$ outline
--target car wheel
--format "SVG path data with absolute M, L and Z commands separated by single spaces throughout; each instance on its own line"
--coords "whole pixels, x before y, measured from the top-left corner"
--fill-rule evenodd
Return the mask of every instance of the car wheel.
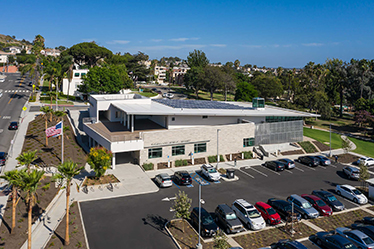
M 354 203 L 358 204 L 358 202 L 357 198 L 354 198 L 353 201 Z
M 309 164 L 310 168 L 312 165 L 310 162 Z
M 270 219 L 267 219 L 266 222 L 268 225 L 271 225 Z
M 316 239 L 318 240 L 316 241 L 317 245 L 322 246 L 322 241 L 320 239 Z
M 227 235 L 230 234 L 230 229 L 228 228 L 226 228 L 226 233 Z
M 308 219 L 308 215 L 307 214 L 303 214 L 303 218 L 306 219 Z
M 252 227 L 250 223 L 247 223 L 247 227 L 252 230 Z
M 337 194 L 340 195 L 341 195 L 341 193 L 338 189 Z

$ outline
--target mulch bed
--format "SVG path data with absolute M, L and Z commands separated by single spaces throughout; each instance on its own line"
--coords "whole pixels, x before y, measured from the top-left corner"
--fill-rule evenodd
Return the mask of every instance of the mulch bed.
M 232 161 L 236 160 L 234 159 L 236 158 L 238 160 L 243 160 L 242 157 L 242 153 L 234 153 L 236 154 L 232 154 Z M 229 160 L 230 162 L 230 154 L 226 154 L 225 156 L 228 162 Z
M 204 158 L 194 158 L 194 161 L 195 165 L 198 164 L 206 164 L 206 159 Z
M 284 226 L 281 227 L 264 230 L 240 236 L 232 237 L 238 243 L 245 249 L 251 249 L 265 247 L 269 246 L 273 243 L 277 242 L 281 239 L 291 239 L 293 240 L 301 238 L 307 237 L 317 232 L 303 223 L 299 223 L 294 226 L 294 229 L 296 232 L 292 238 L 290 233 L 286 231 Z
M 168 168 L 168 163 L 166 162 L 162 162 L 157 164 L 157 169 L 163 169 Z M 170 165 L 171 167 L 171 162 Z
M 88 176 L 84 182 L 83 182 L 82 186 L 87 186 L 98 185 L 112 183 L 116 183 L 120 181 L 112 174 L 109 174 L 107 175 L 102 176 L 98 179 L 97 177 L 93 176 Z
M 327 145 L 318 141 L 313 141 L 312 143 L 317 147 L 318 147 L 320 151 L 326 151 L 330 150 L 330 146 Z
M 281 152 L 281 155 L 286 155 L 284 156 L 288 155 L 292 155 L 303 154 L 305 153 L 301 150 L 292 150 L 294 151 L 289 151 Z
M 46 248 L 67 248 L 65 249 L 87 248 L 84 235 L 81 219 L 77 202 L 73 202 L 70 207 L 69 218 L 70 227 L 69 225 L 70 242 L 69 246 L 64 246 L 65 232 L 65 227 L 66 221 L 64 216 L 56 230 L 55 230 L 48 243 Z
M 359 158 L 359 157 L 348 153 L 346 154 L 341 154 L 337 155 L 338 157 L 338 162 L 341 163 L 351 163 L 356 162 Z M 334 157 L 330 157 L 330 160 L 335 161 L 335 158 Z
M 367 216 L 371 216 L 372 215 L 362 210 L 355 210 L 353 211 L 347 212 L 326 217 L 310 220 L 310 222 L 323 229 L 326 231 L 334 230 L 335 228 L 340 227 L 350 226 L 352 224 L 357 220 L 361 220 L 362 218 Z
M 37 150 L 38 159 L 33 162 L 37 164 L 42 167 L 47 167 L 57 165 L 61 162 L 61 138 L 56 137 L 52 137 L 48 138 L 48 146 L 46 146 L 45 127 L 45 120 L 43 115 L 37 115 L 34 120 L 29 123 L 28 129 L 26 134 L 22 152 L 32 151 Z M 68 127 L 68 130 L 64 131 L 64 159 L 65 161 L 69 159 L 81 166 L 84 166 L 86 162 L 86 155 L 83 149 L 77 144 L 73 131 L 73 129 L 70 125 L 68 118 L 64 115 L 64 127 Z M 47 121 L 47 127 L 51 127 L 57 124 L 57 119 L 54 115 L 51 122 Z
M 11 248 L 20 248 L 24 243 L 27 239 L 28 220 L 27 215 L 27 206 L 23 198 L 26 194 L 21 193 L 22 198 L 19 202 L 16 208 L 16 226 L 12 234 L 10 234 L 10 231 L 12 223 L 12 201 L 10 197 L 8 200 L 7 205 L 5 209 L 5 213 L 3 219 L 0 229 L 0 249 Z M 39 188 L 36 193 L 38 197 L 37 202 L 33 209 L 32 217 L 34 223 L 47 207 L 52 200 L 58 192 L 58 188 L 55 188 L 55 183 L 50 183 L 50 188 L 44 191 L 45 190 L 40 189 L 51 181 L 51 177 L 46 177 L 39 183 Z
M 168 228 L 171 233 L 182 249 L 195 249 L 198 242 L 198 235 L 188 222 L 184 220 L 172 220 L 169 224 Z M 209 249 L 214 249 L 214 242 L 206 243 L 205 243 L 201 240 L 201 244 L 202 244 L 204 249 L 206 248 Z M 184 233 L 183 231 L 184 228 Z

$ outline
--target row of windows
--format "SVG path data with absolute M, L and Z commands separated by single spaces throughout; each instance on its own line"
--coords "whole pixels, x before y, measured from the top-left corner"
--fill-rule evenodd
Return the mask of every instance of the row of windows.
M 284 116 L 266 116 L 266 122 L 270 123 L 275 122 L 284 122 L 289 121 L 302 120 L 302 117 L 298 117 Z
M 81 73 L 76 72 L 75 74 L 74 72 L 74 77 L 79 77 L 81 75 L 81 77 L 87 74 L 85 73 L 83 73 L 79 74 Z
M 254 146 L 255 142 L 254 138 L 244 138 L 243 141 L 243 147 L 245 147 Z

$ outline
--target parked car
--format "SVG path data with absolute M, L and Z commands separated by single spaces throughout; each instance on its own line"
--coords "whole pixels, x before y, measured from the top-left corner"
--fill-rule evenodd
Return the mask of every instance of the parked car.
M 256 209 L 260 212 L 262 216 L 265 220 L 268 223 L 266 224 L 275 225 L 281 223 L 281 218 L 279 214 L 268 204 L 263 202 L 256 202 L 255 205 Z
M 215 210 L 215 220 L 217 224 L 221 224 L 227 235 L 228 234 L 233 233 L 237 233 L 244 230 L 244 228 L 241 222 L 237 217 L 235 213 L 231 208 L 231 207 L 226 204 L 221 204 L 220 206 L 219 204 Z
M 362 194 L 359 190 L 352 186 L 348 185 L 337 185 L 335 190 L 337 194 L 342 196 L 356 203 L 363 204 L 369 203 L 368 202 L 368 200 L 365 195 Z
M 346 238 L 356 245 L 358 247 L 364 249 L 370 249 L 374 248 L 374 241 L 369 236 L 358 230 L 352 230 L 348 228 L 342 227 L 340 227 L 335 229 L 335 231 L 342 236 Z
M 266 162 L 265 163 L 265 167 L 272 169 L 275 171 L 282 171 L 284 170 L 286 165 L 284 165 L 286 164 L 280 161 L 268 161 Z
M 299 211 L 302 215 L 304 219 L 312 218 L 316 218 L 319 216 L 319 212 L 306 200 L 300 196 L 295 194 L 294 194 L 290 196 L 286 199 L 291 203 L 294 203 L 294 208 Z
M 18 122 L 14 121 L 12 121 L 9 126 L 8 129 L 11 130 L 17 130 L 18 128 Z
M 288 220 L 292 213 L 292 205 L 288 202 L 287 201 L 274 198 L 270 198 L 267 202 L 270 206 L 274 208 L 281 217 L 284 220 Z M 294 209 L 294 213 L 296 213 L 297 220 L 300 221 L 301 219 L 301 215 L 298 211 Z
M 359 179 L 359 175 L 360 173 L 359 169 L 356 168 L 351 166 L 345 166 L 342 171 L 347 175 L 348 179 L 353 179 L 357 180 Z
M 286 158 L 282 158 L 284 159 L 280 159 L 277 161 L 283 162 L 285 165 L 286 169 L 291 169 L 295 168 L 295 164 L 293 160 Z
M 322 200 L 318 197 L 313 195 L 302 194 L 301 197 L 307 200 L 315 209 L 319 211 L 320 215 L 324 216 L 328 216 L 332 215 L 333 212 L 331 208 Z
M 174 173 L 174 178 L 176 182 L 180 185 L 188 185 L 192 183 L 192 179 L 190 175 L 187 171 L 178 171 Z
M 255 207 L 243 199 L 236 199 L 232 205 L 232 208 L 236 214 L 239 219 L 249 228 L 253 230 L 258 230 L 263 229 L 266 225 L 264 220 L 261 215 Z
M 366 224 L 373 225 L 374 225 L 374 217 L 365 217 L 361 220 L 355 222 L 360 223 Z
M 205 237 L 211 237 L 215 235 L 219 229 L 217 225 L 214 221 L 211 215 L 203 208 L 201 208 L 201 216 L 200 223 L 201 231 L 201 235 Z M 195 206 L 192 210 L 190 217 L 192 225 L 196 227 L 196 229 L 199 225 L 199 208 Z
M 374 160 L 373 158 L 363 157 L 359 159 L 358 158 L 357 164 L 363 163 L 365 166 L 370 166 L 374 165 Z
M 150 89 L 154 92 L 155 92 L 159 89 L 155 88 Z
M 354 223 L 356 224 L 352 224 L 351 227 L 352 229 L 361 231 L 362 232 L 369 236 L 370 238 L 374 240 L 374 226 L 372 225 L 367 225 L 360 223 Z
M 318 156 L 314 156 L 319 160 L 320 165 L 327 166 L 331 164 L 330 158 L 329 160 L 327 157 L 320 155 L 316 155 Z
M 349 240 L 348 239 L 333 232 L 319 232 L 315 234 L 316 242 L 320 247 L 331 249 L 357 249 L 357 247 Z
M 166 98 L 167 96 L 167 92 L 164 92 L 162 95 L 162 97 Z
M 168 176 L 170 175 L 166 173 L 163 173 L 159 174 L 155 176 L 155 180 L 160 187 L 171 187 L 172 185 L 172 181 L 170 176 Z
M 217 181 L 221 178 L 220 174 L 216 169 L 215 167 L 210 164 L 203 164 L 201 167 L 201 174 L 203 175 L 211 181 Z
M 0 166 L 6 165 L 5 164 L 8 156 L 8 153 L 4 152 L 0 152 Z
M 304 246 L 304 245 L 297 241 L 293 241 L 288 239 L 281 239 L 283 240 L 280 240 L 276 243 L 274 243 L 271 245 L 271 249 L 308 249 L 308 248 Z
M 33 82 L 31 81 L 27 84 L 30 86 L 34 85 L 33 84 Z
M 166 97 L 170 99 L 174 98 L 174 94 L 170 93 L 167 93 Z
M 319 159 L 315 158 L 317 157 L 311 156 L 301 156 L 298 158 L 298 162 L 302 163 L 309 166 L 314 167 L 318 166 L 320 164 Z
M 327 191 L 323 190 L 314 190 L 313 192 L 312 190 L 312 195 L 314 195 L 320 198 L 334 210 L 332 211 L 341 211 L 345 209 L 345 206 L 339 201 L 337 199 L 333 194 Z

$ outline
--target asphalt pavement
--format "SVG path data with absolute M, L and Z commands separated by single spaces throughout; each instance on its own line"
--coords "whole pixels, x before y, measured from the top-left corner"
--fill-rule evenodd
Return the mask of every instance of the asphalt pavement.
M 1 94 L 0 101 L 0 151 L 8 152 L 13 138 L 15 134 L 16 130 L 8 130 L 8 127 L 11 121 L 20 121 L 22 109 L 29 98 L 32 90 L 32 86 L 28 86 L 29 81 L 26 77 L 21 78 L 20 74 L 18 73 L 16 74 L 9 74 L 8 73 L 4 83 L 0 83 Z

